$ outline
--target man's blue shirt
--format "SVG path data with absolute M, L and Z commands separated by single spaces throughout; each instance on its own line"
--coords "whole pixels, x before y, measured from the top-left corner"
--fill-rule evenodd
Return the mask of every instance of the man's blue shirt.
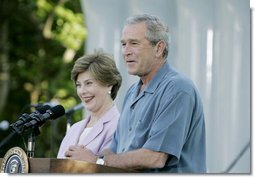
M 126 95 L 123 105 L 122 110 L 117 129 L 114 135 L 114 138 L 111 145 L 111 150 L 116 153 L 120 153 L 137 149 L 142 148 L 166 153 L 170 155 L 164 168 L 160 169 L 156 169 L 144 170 L 147 172 L 184 172 L 188 173 L 192 172 L 197 173 L 202 173 L 206 172 L 205 134 L 205 127 L 203 109 L 199 95 L 191 80 L 180 74 L 166 63 L 161 68 L 143 91 L 139 93 L 139 89 L 142 84 L 141 80 L 135 84 L 131 86 Z

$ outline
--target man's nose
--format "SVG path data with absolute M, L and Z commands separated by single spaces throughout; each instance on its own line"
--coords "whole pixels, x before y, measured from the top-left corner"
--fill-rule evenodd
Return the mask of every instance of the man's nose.
M 127 56 L 131 54 L 131 50 L 129 45 L 128 44 L 123 47 L 122 48 L 122 54 L 125 56 Z

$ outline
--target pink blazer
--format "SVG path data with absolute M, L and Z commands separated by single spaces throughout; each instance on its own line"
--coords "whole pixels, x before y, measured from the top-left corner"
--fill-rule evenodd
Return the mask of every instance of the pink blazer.
M 90 132 L 88 134 L 85 139 L 80 142 L 87 148 L 90 149 L 93 153 L 97 155 L 103 150 L 109 147 L 110 144 L 112 140 L 112 137 L 116 129 L 118 121 L 120 114 L 115 104 L 110 110 L 106 112 L 94 126 Z M 89 117 L 88 115 L 85 119 L 78 122 L 73 125 L 72 126 L 67 133 L 61 143 L 57 158 L 66 158 L 65 153 L 71 145 L 77 145 L 79 140 L 80 136 L 82 133 L 89 120 L 90 115 Z

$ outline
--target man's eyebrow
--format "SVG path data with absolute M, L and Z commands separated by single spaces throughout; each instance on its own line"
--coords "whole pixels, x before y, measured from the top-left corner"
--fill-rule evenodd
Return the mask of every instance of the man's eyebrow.
M 137 39 L 135 39 L 123 40 L 123 39 L 119 42 L 123 43 L 128 42 L 139 42 L 141 40 Z

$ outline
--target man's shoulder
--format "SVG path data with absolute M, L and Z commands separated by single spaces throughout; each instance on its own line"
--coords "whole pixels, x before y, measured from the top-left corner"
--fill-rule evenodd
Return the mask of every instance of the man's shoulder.
M 164 84 L 168 87 L 173 89 L 182 90 L 193 90 L 195 86 L 194 85 L 193 81 L 190 78 L 183 74 L 175 71 L 176 72 L 171 72 L 171 71 L 166 74 L 161 83 L 164 85 Z

